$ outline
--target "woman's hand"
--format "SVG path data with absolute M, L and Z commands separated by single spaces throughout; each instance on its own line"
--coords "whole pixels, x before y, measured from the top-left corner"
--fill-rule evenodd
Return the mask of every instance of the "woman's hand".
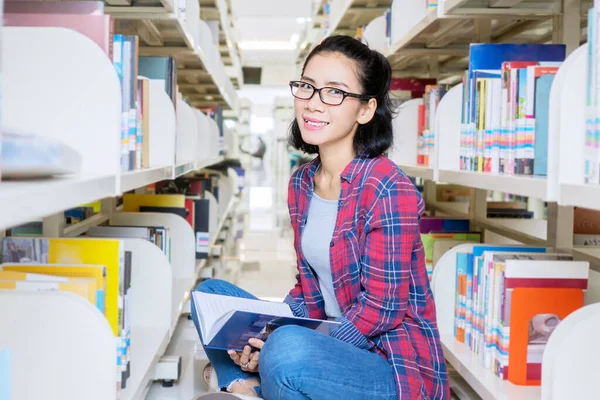
M 245 346 L 242 352 L 237 352 L 233 350 L 228 350 L 228 353 L 235 364 L 239 365 L 243 371 L 254 373 L 258 373 L 259 367 L 258 368 L 259 363 L 260 351 L 264 345 L 264 341 L 254 338 L 249 340 L 249 345 Z M 250 345 L 259 350 L 252 353 Z

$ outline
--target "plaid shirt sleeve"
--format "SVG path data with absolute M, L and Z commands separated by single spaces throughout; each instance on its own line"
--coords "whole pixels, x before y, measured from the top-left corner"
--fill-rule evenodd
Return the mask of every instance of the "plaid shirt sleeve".
M 409 287 L 414 243 L 418 236 L 418 221 L 422 207 L 422 200 L 415 190 L 411 182 L 405 176 L 397 176 L 386 185 L 377 190 L 378 196 L 368 214 L 368 219 L 365 224 L 366 240 L 362 263 L 361 283 L 364 289 L 360 294 L 358 300 L 344 316 L 367 338 L 378 336 L 399 326 L 402 322 L 409 304 Z

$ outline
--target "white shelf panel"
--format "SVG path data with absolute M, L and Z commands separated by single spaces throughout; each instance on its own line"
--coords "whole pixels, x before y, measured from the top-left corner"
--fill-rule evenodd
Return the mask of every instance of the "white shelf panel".
M 576 184 L 560 184 L 560 202 L 562 205 L 582 207 L 592 209 L 600 209 L 600 185 Z
M 434 176 L 433 168 L 424 166 L 419 166 L 405 165 L 399 164 L 399 166 L 408 176 L 420 178 L 428 180 L 432 180 Z
M 159 333 L 152 329 L 142 329 L 135 342 L 131 346 L 131 358 L 135 361 L 135 365 L 132 365 L 132 373 L 131 377 L 127 382 L 127 386 L 121 393 L 121 400 L 131 400 L 144 398 L 144 394 L 147 390 L 148 385 L 152 382 L 156 366 L 161 356 L 165 351 L 169 341 L 169 332 Z M 143 366 L 146 371 L 136 373 L 135 370 Z M 158 349 L 155 353 L 152 349 Z
M 194 171 L 195 167 L 194 166 L 194 162 L 188 162 L 183 164 L 177 165 L 174 169 L 174 178 L 179 177 L 184 175 L 190 172 Z
M 497 191 L 546 200 L 547 194 L 547 181 L 546 177 L 527 176 L 519 175 L 505 175 L 464 171 L 439 170 L 439 181 L 443 182 L 456 184 L 474 188 Z
M 87 203 L 115 195 L 116 177 L 110 175 L 109 177 L 89 179 L 60 179 L 12 182 L 8 181 L 0 183 L 0 230 L 5 229 L 78 206 Z
M 518 386 L 506 381 L 501 380 L 490 371 L 482 367 L 481 362 L 473 352 L 464 344 L 459 342 L 451 335 L 442 335 L 441 340 L 445 356 L 448 361 L 476 392 L 480 396 L 485 400 L 529 400 L 541 398 L 541 391 L 540 387 L 534 386 Z
M 152 184 L 172 177 L 173 171 L 173 166 L 165 166 L 163 167 L 158 167 L 126 172 L 121 175 L 121 191 L 122 193 Z
M 415 39 L 425 30 L 438 20 L 438 13 L 436 9 L 426 11 L 426 14 L 407 31 L 399 40 L 392 44 L 389 50 L 385 55 L 388 57 L 400 51 L 411 43 Z

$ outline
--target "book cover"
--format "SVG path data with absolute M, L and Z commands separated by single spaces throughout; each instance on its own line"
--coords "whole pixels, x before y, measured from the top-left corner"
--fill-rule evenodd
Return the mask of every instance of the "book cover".
M 130 194 L 128 193 L 123 195 L 123 212 L 139 212 L 141 206 L 168 207 L 185 208 L 185 196 L 176 194 L 163 194 L 159 195 L 147 194 Z
M 4 263 L 0 265 L 0 271 L 10 271 L 35 274 L 42 274 L 48 276 L 56 276 L 80 278 L 90 278 L 95 280 L 95 288 L 96 292 L 95 299 L 95 303 L 100 311 L 104 314 L 105 308 L 106 274 L 106 268 L 102 265 L 48 264 L 36 264 L 14 263 Z
M 549 122 L 549 107 L 550 93 L 552 85 L 556 72 L 552 72 L 544 73 L 536 69 L 535 98 L 535 123 L 533 143 L 534 160 L 533 163 L 533 175 L 547 175 L 548 146 Z
M 47 13 L 6 13 L 4 16 L 4 26 L 50 27 L 61 27 L 71 29 L 80 33 L 95 42 L 111 60 L 113 56 L 113 44 L 114 22 L 111 16 L 107 15 L 85 15 L 69 14 Z
M 12 0 L 4 2 L 4 13 L 26 13 L 49 14 L 65 14 L 88 15 L 104 15 L 104 2 L 100 1 L 73 1 L 59 2 L 25 1 L 17 1 Z
M 433 232 L 470 232 L 470 220 L 466 219 L 456 218 L 428 217 L 422 217 L 419 223 L 420 234 L 425 234 Z
M 201 340 L 206 347 L 218 349 L 242 351 L 250 338 L 256 338 L 266 341 L 271 333 L 280 326 L 291 325 L 303 326 L 328 335 L 334 328 L 340 326 L 338 322 L 326 320 L 319 320 L 294 317 L 288 304 L 251 299 L 219 295 L 194 291 L 192 297 L 199 323 Z
M 512 295 L 511 316 L 511 339 L 509 351 L 509 364 L 508 381 L 518 385 L 541 385 L 541 358 L 548 339 L 558 324 L 571 313 L 584 306 L 584 294 L 581 289 L 573 288 L 515 288 Z

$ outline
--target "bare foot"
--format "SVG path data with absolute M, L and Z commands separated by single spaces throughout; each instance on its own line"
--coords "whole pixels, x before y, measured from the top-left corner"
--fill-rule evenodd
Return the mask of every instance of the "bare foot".
M 249 379 L 245 380 L 237 381 L 232 384 L 230 388 L 230 392 L 240 394 L 254 396 L 258 396 L 254 388 L 256 386 L 260 386 L 260 382 L 256 379 Z

